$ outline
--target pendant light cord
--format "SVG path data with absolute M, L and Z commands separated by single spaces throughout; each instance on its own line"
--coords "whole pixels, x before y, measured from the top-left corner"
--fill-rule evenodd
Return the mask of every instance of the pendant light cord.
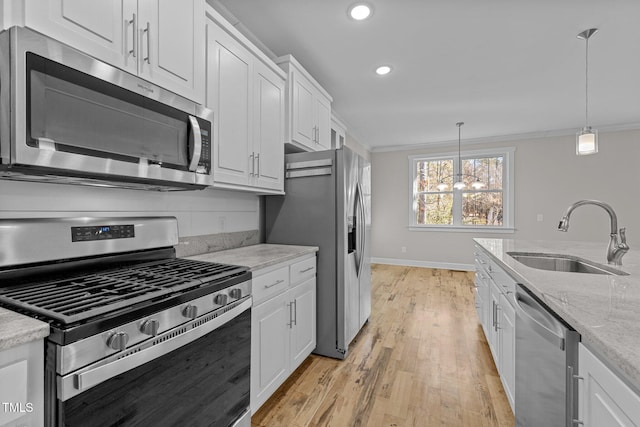
M 586 44 L 585 65 L 585 127 L 588 127 L 588 100 L 589 102 L 588 93 L 588 60 L 589 50 L 588 48 L 589 40 L 588 36 L 585 40 Z
M 459 130 L 458 147 L 458 173 L 459 181 L 462 182 L 462 176 L 461 155 L 461 126 L 465 123 L 463 122 L 459 122 L 455 125 L 457 125 Z

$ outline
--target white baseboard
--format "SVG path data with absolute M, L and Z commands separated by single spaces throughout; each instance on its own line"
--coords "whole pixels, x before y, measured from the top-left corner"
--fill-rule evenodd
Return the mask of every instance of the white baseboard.
M 371 257 L 371 263 L 375 263 L 393 265 L 410 266 L 417 267 L 432 268 L 465 271 L 474 271 L 475 267 L 474 264 L 450 263 L 424 261 L 389 258 L 383 258 Z

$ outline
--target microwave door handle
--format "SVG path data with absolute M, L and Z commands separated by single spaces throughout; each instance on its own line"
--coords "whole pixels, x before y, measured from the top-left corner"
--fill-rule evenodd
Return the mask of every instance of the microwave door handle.
M 196 170 L 200 160 L 202 149 L 202 135 L 201 130 L 199 124 L 197 120 L 194 116 L 189 116 L 189 120 L 191 125 L 190 146 L 193 145 L 191 159 L 188 170 L 193 171 Z

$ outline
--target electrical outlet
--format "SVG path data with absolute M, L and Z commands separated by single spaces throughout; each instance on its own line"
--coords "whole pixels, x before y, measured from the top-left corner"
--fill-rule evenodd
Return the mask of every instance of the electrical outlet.
M 543 220 L 543 214 L 539 213 L 538 215 L 537 213 L 537 220 L 538 222 L 542 222 Z
M 406 249 L 407 250 L 405 246 L 402 246 L 401 248 L 401 252 L 404 253 L 406 253 Z
M 219 228 L 221 232 L 225 231 L 226 227 L 226 217 L 224 216 L 220 216 L 219 219 Z

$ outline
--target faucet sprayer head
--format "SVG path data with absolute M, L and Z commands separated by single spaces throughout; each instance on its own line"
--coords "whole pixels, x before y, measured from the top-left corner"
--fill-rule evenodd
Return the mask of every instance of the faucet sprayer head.
M 563 216 L 560 221 L 558 226 L 558 230 L 561 231 L 565 232 L 568 231 L 569 225 L 569 221 L 567 216 Z

